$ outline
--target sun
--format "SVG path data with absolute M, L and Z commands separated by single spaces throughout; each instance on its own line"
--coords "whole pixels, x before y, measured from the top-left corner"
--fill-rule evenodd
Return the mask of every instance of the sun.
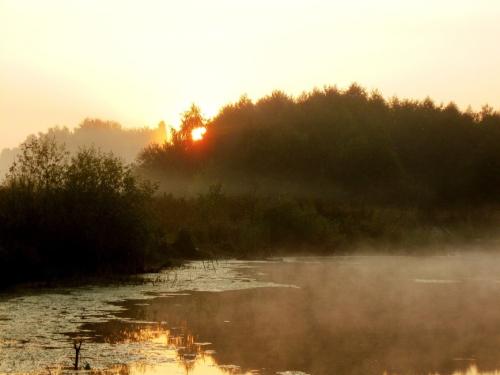
M 202 140 L 204 135 L 206 132 L 206 128 L 204 127 L 199 127 L 192 129 L 191 134 L 191 136 L 193 141 L 198 141 Z

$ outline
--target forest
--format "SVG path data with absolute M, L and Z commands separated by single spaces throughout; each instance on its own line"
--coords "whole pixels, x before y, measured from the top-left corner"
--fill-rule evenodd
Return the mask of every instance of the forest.
M 445 207 L 490 204 L 498 203 L 500 188 L 500 150 L 497 146 L 500 139 L 500 115 L 487 105 L 479 112 L 459 110 L 455 104 L 437 105 L 430 99 L 416 101 L 393 98 L 387 101 L 377 92 L 368 93 L 356 84 L 345 90 L 329 87 L 293 98 L 281 92 L 275 92 L 254 103 L 245 97 L 233 104 L 224 107 L 215 118 L 205 122 L 195 107 L 184 114 L 183 129 L 174 133 L 173 142 L 150 146 L 139 155 L 140 167 L 158 179 L 164 178 L 166 187 L 180 180 L 184 191 L 198 184 L 221 183 L 227 191 L 289 194 L 309 197 L 313 196 L 342 201 L 359 201 L 396 206 L 436 205 Z M 207 131 L 202 142 L 193 142 L 189 137 L 189 128 L 206 125 Z
M 138 155 L 134 162 L 113 150 L 114 139 L 109 137 L 107 146 L 94 141 L 77 147 L 50 132 L 30 137 L 19 148 L 0 188 L 0 284 L 78 276 L 142 272 L 171 264 L 173 260 L 203 258 L 260 258 L 288 254 L 419 253 L 456 251 L 457 243 L 462 248 L 486 247 L 498 238 L 500 183 L 500 114 L 486 105 L 478 113 L 470 109 L 463 111 L 453 104 L 439 105 L 430 100 L 386 99 L 376 92 L 369 93 L 357 84 L 343 90 L 330 86 L 293 97 L 277 91 L 254 102 L 247 97 L 222 108 L 214 118 L 206 119 L 195 104 L 183 114 L 180 127 L 161 137 L 149 137 L 146 130 L 128 133 Z M 88 120 L 70 136 L 87 129 L 124 132 L 118 124 L 97 120 Z M 202 137 L 193 138 L 193 129 L 205 129 Z M 165 134 L 165 124 L 158 127 Z

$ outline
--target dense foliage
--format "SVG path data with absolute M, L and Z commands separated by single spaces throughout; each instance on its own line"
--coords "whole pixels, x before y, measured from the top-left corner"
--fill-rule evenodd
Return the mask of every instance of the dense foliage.
M 207 192 L 198 196 L 178 197 L 168 194 L 155 197 L 158 220 L 172 242 L 180 232 L 187 232 L 198 249 L 198 256 L 213 257 L 246 257 L 250 258 L 299 254 L 304 255 L 330 254 L 376 253 L 421 254 L 437 252 L 441 254 L 471 248 L 490 249 L 498 238 L 498 225 L 500 217 L 498 210 L 486 207 L 471 209 L 467 207 L 433 208 L 375 206 L 366 204 L 340 203 L 322 198 L 307 198 L 273 194 L 264 196 L 260 194 L 225 194 L 219 186 L 213 186 Z M 188 251 L 179 248 L 178 256 L 191 256 Z
M 92 148 L 82 149 L 71 156 L 49 136 L 33 137 L 23 144 L 20 153 L 0 189 L 0 283 L 42 279 L 80 274 L 95 274 L 109 272 L 133 272 L 142 271 L 149 256 L 161 248 L 161 234 L 152 219 L 151 211 L 154 189 L 150 184 L 139 181 L 133 174 L 131 168 L 112 155 L 103 153 Z
M 188 142 L 185 138 L 161 145 L 152 145 L 143 152 L 140 159 L 143 170 L 164 182 L 166 188 L 177 186 L 179 192 L 193 191 L 193 186 L 222 183 L 227 192 L 254 191 L 325 197 L 331 199 L 398 205 L 438 205 L 442 206 L 485 203 L 497 203 L 500 196 L 500 115 L 486 106 L 479 114 L 471 111 L 461 112 L 452 102 L 448 105 L 436 105 L 429 99 L 422 101 L 400 100 L 396 98 L 387 101 L 377 93 L 369 94 L 356 84 L 343 91 L 330 87 L 292 98 L 278 91 L 254 103 L 244 96 L 238 103 L 224 107 L 217 116 L 205 124 L 208 130 L 201 142 Z
M 117 157 L 94 148 L 64 148 L 59 136 L 67 131 L 59 129 L 28 139 L 16 152 L 16 160 L 0 187 L 0 284 L 77 275 L 139 272 L 173 258 L 228 257 L 255 257 L 294 252 L 311 253 L 341 253 L 359 250 L 420 252 L 447 244 L 484 244 L 487 239 L 495 239 L 499 220 L 500 176 L 500 115 L 487 106 L 479 113 L 458 110 L 453 104 L 437 106 L 431 101 L 386 100 L 376 93 L 369 94 L 354 84 L 344 92 L 331 87 L 292 98 L 278 91 L 254 103 L 244 97 L 237 103 L 224 107 L 214 119 L 206 120 L 195 105 L 183 114 L 180 130 L 172 130 L 168 142 L 148 146 L 140 155 L 137 168 L 124 163 Z M 88 134 L 135 134 L 110 121 L 86 120 L 68 140 Z M 202 127 L 207 129 L 203 139 L 195 141 L 191 132 Z M 161 191 L 141 177 L 140 173 L 160 181 Z M 143 142 L 148 133 L 141 130 L 138 142 Z M 165 135 L 165 126 L 156 130 Z

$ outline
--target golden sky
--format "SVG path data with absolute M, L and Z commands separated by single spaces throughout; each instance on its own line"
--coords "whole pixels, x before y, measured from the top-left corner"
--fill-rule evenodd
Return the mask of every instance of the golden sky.
M 486 103 L 500 110 L 500 1 L 496 0 L 296 0 L 10 0 L 0 0 L 0 148 L 14 146 L 31 133 L 44 130 L 53 125 L 75 126 L 86 116 L 119 121 L 126 126 L 154 126 L 161 120 L 176 124 L 180 113 L 196 102 L 208 117 L 222 104 L 236 100 L 244 93 L 255 99 L 277 88 L 295 94 L 317 87 L 336 84 L 343 88 L 355 81 L 369 89 L 377 88 L 386 96 L 395 95 L 420 99 L 428 95 L 440 102 L 454 101 L 464 109 L 470 103 L 476 110 Z

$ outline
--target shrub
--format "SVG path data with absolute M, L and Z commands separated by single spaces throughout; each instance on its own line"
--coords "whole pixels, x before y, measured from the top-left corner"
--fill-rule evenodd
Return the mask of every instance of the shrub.
M 137 272 L 143 270 L 148 257 L 160 247 L 161 232 L 152 218 L 153 186 L 136 178 L 130 166 L 123 163 L 120 159 L 92 148 L 82 149 L 71 157 L 50 137 L 32 138 L 22 146 L 22 151 L 15 162 L 0 189 L 0 256 L 1 272 L 5 280 L 17 281 L 82 274 L 91 274 L 107 272 Z

